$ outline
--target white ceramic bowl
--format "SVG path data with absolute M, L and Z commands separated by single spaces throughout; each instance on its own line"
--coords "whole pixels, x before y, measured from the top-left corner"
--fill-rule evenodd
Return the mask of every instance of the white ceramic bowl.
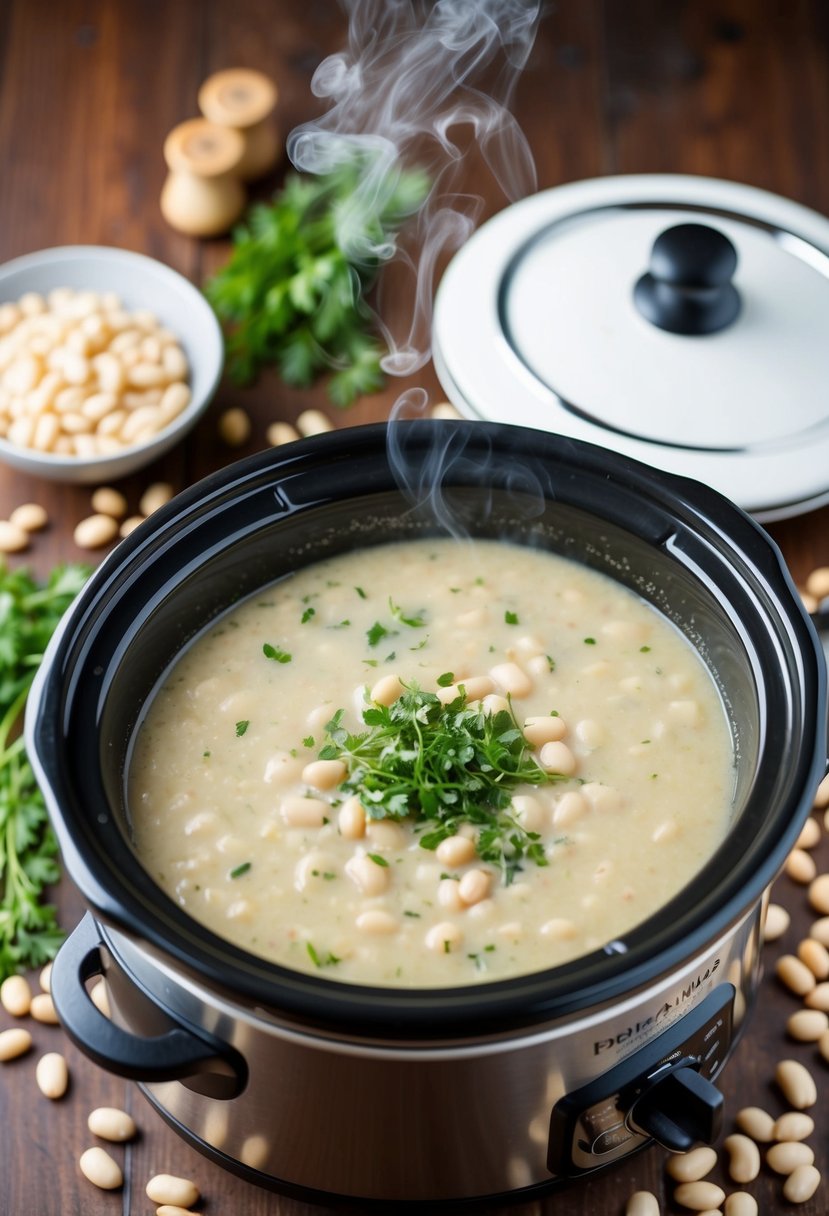
M 54 247 L 14 259 L 0 267 L 0 303 L 17 300 L 28 291 L 44 294 L 57 287 L 118 293 L 126 310 L 147 309 L 177 335 L 190 364 L 191 401 L 183 412 L 153 439 L 123 448 L 123 452 L 87 458 L 39 452 L 0 438 L 0 460 L 34 475 L 54 480 L 90 484 L 116 480 L 150 463 L 174 446 L 194 424 L 207 406 L 218 385 L 223 367 L 223 339 L 218 320 L 200 291 L 184 277 L 163 264 L 143 255 L 113 247 L 93 246 Z

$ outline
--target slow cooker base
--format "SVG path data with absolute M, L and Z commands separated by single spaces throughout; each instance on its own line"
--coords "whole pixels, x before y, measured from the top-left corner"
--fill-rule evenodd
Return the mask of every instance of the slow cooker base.
M 335 1206 L 345 1215 L 362 1216 L 366 1213 L 387 1214 L 392 1201 L 395 1212 L 420 1213 L 453 1213 L 459 1212 L 482 1213 L 543 1199 L 554 1193 L 566 1192 L 583 1182 L 586 1174 L 577 1179 L 557 1179 L 492 1195 L 429 1201 L 411 1200 L 366 1199 L 294 1184 L 248 1166 L 204 1141 L 174 1117 L 154 1097 L 147 1086 L 139 1083 L 138 1088 L 155 1111 L 184 1141 L 214 1163 L 250 1184 L 308 1204 Z M 626 1155 L 625 1161 L 654 1146 L 650 1141 Z M 613 1168 L 613 1163 L 595 1169 L 594 1174 Z

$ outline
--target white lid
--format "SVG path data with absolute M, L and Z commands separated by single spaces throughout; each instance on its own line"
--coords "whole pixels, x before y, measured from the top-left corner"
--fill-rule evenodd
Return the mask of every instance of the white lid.
M 741 185 L 699 177 L 645 175 L 591 180 L 548 190 L 507 208 L 479 230 L 452 261 L 440 285 L 435 310 L 433 353 L 438 375 L 450 399 L 467 416 L 538 427 L 610 447 L 644 462 L 709 483 L 763 520 L 781 518 L 829 501 L 829 220 L 781 197 Z M 717 332 L 692 336 L 667 331 L 645 318 L 634 300 L 634 286 L 649 266 L 654 240 L 667 230 L 688 223 L 714 228 L 731 240 L 738 258 L 733 280 L 741 303 L 735 319 Z

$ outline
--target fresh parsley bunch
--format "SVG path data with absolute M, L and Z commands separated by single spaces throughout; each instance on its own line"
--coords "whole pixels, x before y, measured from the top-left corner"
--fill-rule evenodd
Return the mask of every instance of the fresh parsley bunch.
M 246 224 L 236 229 L 230 261 L 206 285 L 205 292 L 224 327 L 229 374 L 238 384 L 250 383 L 264 366 L 275 363 L 286 383 L 307 387 L 324 371 L 334 370 L 327 389 L 334 404 L 346 406 L 361 394 L 377 391 L 384 381 L 379 363 L 384 351 L 375 334 L 371 312 L 363 300 L 381 265 L 394 251 L 394 236 L 405 218 L 417 211 L 429 192 L 429 179 L 421 171 L 400 171 L 379 177 L 376 189 L 365 190 L 366 175 L 371 169 L 365 158 L 358 156 L 321 176 L 290 175 L 272 203 L 253 206 Z
M 390 706 L 372 705 L 362 712 L 366 731 L 352 734 L 342 726 L 343 710 L 339 710 L 326 727 L 327 741 L 320 754 L 321 759 L 341 759 L 348 769 L 342 790 L 358 795 L 370 818 L 413 819 L 422 821 L 421 847 L 432 850 L 467 822 L 477 827 L 477 849 L 481 858 L 499 866 L 505 882 L 510 884 L 525 858 L 541 866 L 548 864 L 539 834 L 527 831 L 509 810 L 513 793 L 520 784 L 542 785 L 562 778 L 537 766 L 513 714 L 504 710 L 492 714 L 468 705 L 463 691 L 445 706 L 436 695 L 411 686 Z M 451 683 L 453 678 L 449 673 L 438 682 Z
M 0 562 L 0 980 L 23 968 L 41 965 L 54 956 L 62 940 L 54 908 L 41 902 L 43 888 L 59 879 L 56 841 L 48 820 L 45 804 L 28 760 L 20 730 L 23 709 L 35 673 L 55 627 L 87 577 L 87 571 L 78 565 L 57 566 L 42 587 L 23 569 L 9 570 Z

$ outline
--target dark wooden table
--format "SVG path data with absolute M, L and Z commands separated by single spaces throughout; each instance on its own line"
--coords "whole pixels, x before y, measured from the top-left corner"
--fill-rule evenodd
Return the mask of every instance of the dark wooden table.
M 199 242 L 171 232 L 159 214 L 163 139 L 172 125 L 196 113 L 196 89 L 207 73 L 228 66 L 252 66 L 273 74 L 280 86 L 279 117 L 284 132 L 321 110 L 308 85 L 316 63 L 344 44 L 345 17 L 336 5 L 319 0 L 30 0 L 6 0 L 0 7 L 0 261 L 50 245 L 100 242 L 138 250 L 163 260 L 199 283 L 227 256 L 225 241 Z M 514 110 L 533 150 L 542 187 L 595 175 L 649 171 L 700 173 L 749 182 L 829 213 L 829 7 L 821 0 L 792 0 L 785 4 L 740 0 L 696 0 L 695 4 L 562 0 L 548 11 L 517 91 Z M 150 1212 L 143 1186 L 154 1172 L 167 1171 L 195 1177 L 205 1195 L 199 1210 L 238 1216 L 309 1216 L 318 1209 L 252 1188 L 225 1173 L 186 1146 L 153 1114 L 135 1087 L 98 1070 L 66 1042 L 60 1028 L 37 1028 L 35 1054 L 0 1069 L 0 1213 L 22 1216 Z M 149 481 L 163 479 L 180 488 L 237 456 L 264 446 L 267 423 L 319 406 L 341 427 L 383 418 L 406 384 L 423 384 L 437 400 L 443 396 L 430 366 L 409 382 L 397 382 L 341 414 L 329 408 L 323 390 L 291 391 L 269 376 L 244 393 L 225 385 L 194 435 L 156 466 L 122 483 L 132 508 Z M 775 1060 L 789 1054 L 813 1065 L 821 1093 L 813 1142 L 820 1169 L 828 1170 L 826 1089 L 829 1073 L 812 1048 L 786 1042 L 784 1023 L 796 1002 L 769 977 L 745 1037 L 723 1078 L 729 1131 L 738 1106 L 748 1103 L 783 1109 L 770 1081 Z M 0 469 L 0 517 L 25 500 L 45 504 L 53 521 L 23 560 L 42 575 L 57 560 L 90 558 L 73 547 L 72 528 L 88 511 L 88 490 L 43 482 Z M 655 1149 L 572 1192 L 513 1209 L 518 1213 L 582 1212 L 589 1216 L 620 1213 L 633 1189 L 652 1188 L 673 1212 L 663 1173 L 664 1152 Z M 125 1162 L 126 1184 L 122 1193 L 97 1192 L 78 1173 L 77 1158 L 91 1140 L 85 1124 L 89 1110 L 104 1103 L 131 1109 L 142 1129 L 139 1140 L 115 1154 Z M 797 580 L 829 559 L 829 508 L 771 527 Z M 65 1049 L 73 1079 L 66 1099 L 52 1105 L 33 1086 L 36 1053 Z M 216 418 L 230 404 L 242 404 L 255 422 L 249 446 L 233 453 L 217 437 Z M 767 960 L 797 941 L 810 921 L 803 889 L 782 878 L 775 893 L 794 913 L 786 942 L 767 949 Z M 750 1188 L 764 1213 L 786 1210 L 779 1180 L 766 1169 Z M 465 187 L 483 196 L 486 215 L 505 202 L 476 165 Z M 66 879 L 56 892 L 63 923 L 69 929 L 81 914 L 80 898 Z M 829 1211 L 826 1185 L 801 1210 L 811 1216 Z M 829 841 L 819 845 L 820 868 L 829 868 Z M 279 182 L 278 174 L 258 191 L 264 195 Z M 0 1029 L 12 1020 L 0 1009 Z

